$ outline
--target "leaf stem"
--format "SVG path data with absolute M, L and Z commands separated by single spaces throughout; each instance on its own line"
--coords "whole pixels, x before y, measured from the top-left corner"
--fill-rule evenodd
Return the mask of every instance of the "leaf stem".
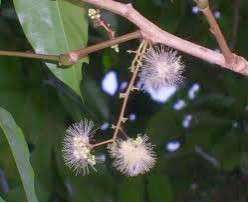
M 58 62 L 59 60 L 59 56 L 57 55 L 50 55 L 40 54 L 24 52 L 12 51 L 4 51 L 0 50 L 0 56 L 9 56 L 16 57 L 29 58 L 45 60 L 53 61 Z

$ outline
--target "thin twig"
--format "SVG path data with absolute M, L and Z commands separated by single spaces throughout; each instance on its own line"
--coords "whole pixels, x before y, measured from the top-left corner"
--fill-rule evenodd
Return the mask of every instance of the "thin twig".
M 89 54 L 111 46 L 125 42 L 142 37 L 140 31 L 134 31 L 136 32 L 129 33 L 116 38 L 99 43 L 95 45 L 90 46 L 86 48 L 72 51 L 65 54 L 61 55 L 61 63 L 64 65 L 71 65 L 77 62 L 81 59 L 85 57 Z
M 232 66 L 234 56 L 231 51 L 220 28 L 210 8 L 208 0 L 203 1 L 201 0 L 201 1 L 206 3 L 207 4 L 203 5 L 203 8 L 200 8 L 207 20 L 210 26 L 210 30 L 211 32 L 214 36 L 217 41 L 222 52 L 228 65 Z M 197 0 L 198 2 L 200 1 L 198 0 Z M 199 7 L 199 4 L 198 5 Z
M 236 46 L 239 27 L 240 19 L 240 12 L 241 0 L 234 0 L 234 11 L 233 20 L 232 33 L 231 42 L 230 44 L 232 49 Z
M 180 38 L 163 30 L 157 26 L 141 15 L 138 11 L 134 9 L 132 5 L 118 2 L 113 0 L 77 0 L 82 2 L 86 2 L 101 8 L 105 9 L 122 16 L 126 18 L 137 26 L 140 30 L 144 38 L 155 43 L 161 43 L 173 48 L 181 51 L 211 63 L 219 65 L 224 68 L 227 68 L 236 72 L 246 75 L 248 74 L 248 64 L 246 60 L 242 57 L 234 54 L 234 67 L 229 66 L 225 59 L 223 55 L 212 50 Z
M 45 60 L 57 62 L 59 62 L 59 55 L 51 55 L 39 54 L 26 52 L 10 51 L 1 51 L 0 49 L 0 56 L 9 56 L 16 57 L 29 58 Z
M 103 20 L 100 21 L 100 26 L 102 26 L 108 34 L 108 35 L 110 39 L 114 39 L 115 37 L 115 31 L 113 31 L 109 24 L 108 24 Z
M 90 146 L 92 149 L 97 147 L 111 143 L 112 143 L 116 140 L 113 138 L 102 142 L 90 145 Z M 128 137 L 128 136 L 120 126 L 119 130 L 127 139 Z
M 121 127 L 120 126 L 119 130 L 123 135 L 126 139 L 127 138 L 129 137 Z
M 127 138 L 129 137 L 122 128 L 120 125 L 119 130 L 124 137 Z M 112 125 L 112 129 L 116 129 L 117 127 L 114 125 Z
M 27 58 L 39 59 L 44 60 L 53 61 L 58 63 L 66 68 L 68 68 L 64 66 L 69 66 L 74 64 L 78 62 L 80 60 L 85 57 L 89 54 L 103 49 L 118 44 L 142 37 L 140 31 L 134 31 L 136 32 L 129 33 L 113 39 L 102 42 L 101 43 L 77 50 L 58 55 L 52 55 L 40 54 L 24 52 L 10 51 L 4 51 L 0 50 L 0 56 L 11 56 Z
M 131 70 L 133 73 L 133 74 L 129 83 L 129 85 L 126 91 L 123 95 L 123 102 L 119 116 L 113 136 L 113 140 L 115 140 L 117 137 L 118 133 L 121 128 L 122 123 L 126 122 L 127 118 L 125 118 L 125 112 L 128 101 L 131 91 L 133 91 L 134 87 L 134 84 L 141 65 L 141 60 L 142 62 L 143 55 L 147 49 L 148 43 L 147 41 L 143 40 L 138 49 L 135 57 L 133 61 L 132 60 Z
M 115 140 L 112 139 L 111 139 L 98 143 L 91 145 L 91 147 L 92 149 L 97 147 L 111 143 Z
M 115 31 L 113 31 L 110 24 L 106 22 L 107 21 L 102 18 L 101 11 L 99 9 L 95 9 L 91 8 L 88 12 L 88 16 L 89 16 L 91 21 L 92 21 L 95 28 L 102 27 L 107 33 L 109 37 L 109 39 L 111 39 L 115 38 Z

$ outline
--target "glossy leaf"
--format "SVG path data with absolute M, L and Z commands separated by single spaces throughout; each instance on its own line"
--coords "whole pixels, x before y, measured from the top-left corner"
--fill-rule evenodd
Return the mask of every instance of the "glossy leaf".
M 0 108 L 0 125 L 3 132 L 7 139 L 11 149 L 14 158 L 19 172 L 28 201 L 37 201 L 37 198 L 35 193 L 34 182 L 34 173 L 31 165 L 29 159 L 29 150 L 23 134 L 20 128 L 18 127 L 13 118 L 7 111 L 2 108 Z
M 83 48 L 87 42 L 87 20 L 85 17 L 85 10 L 78 5 L 76 5 L 70 1 L 62 0 L 57 0 L 53 1 L 49 0 L 44 0 L 40 1 L 34 0 L 13 0 L 18 17 L 26 36 L 34 49 L 36 53 L 51 54 L 58 54 L 67 52 L 76 49 Z M 47 65 L 54 74 L 58 78 L 73 89 L 78 95 L 81 95 L 80 90 L 80 84 L 82 77 L 82 64 L 80 63 L 66 69 L 58 68 L 56 64 L 47 63 Z M 86 63 L 87 59 L 84 60 Z

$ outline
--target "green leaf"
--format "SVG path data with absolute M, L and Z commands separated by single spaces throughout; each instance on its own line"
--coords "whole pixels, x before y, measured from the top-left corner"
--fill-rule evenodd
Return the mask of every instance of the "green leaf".
M 164 11 L 168 11 L 166 12 L 161 12 L 161 14 L 159 17 L 159 21 L 162 28 L 166 28 L 169 32 L 174 33 L 177 31 L 180 25 L 182 19 L 185 18 L 186 5 L 186 1 L 177 1 L 174 3 L 170 4 L 169 2 L 165 1 L 165 4 L 160 8 Z M 176 17 L 177 16 L 179 17 Z
M 132 201 L 137 202 L 143 201 L 144 195 L 144 185 L 143 178 L 139 176 L 140 177 L 128 178 L 123 178 L 121 182 L 119 187 L 118 194 L 119 201 L 124 201 L 124 202 L 128 201 Z
M 150 201 L 159 201 L 163 202 L 168 201 L 172 201 L 172 193 L 170 181 L 169 181 L 167 176 L 165 175 L 153 175 L 148 177 L 148 192 Z
M 16 186 L 14 187 L 9 191 L 8 192 L 5 199 L 6 202 L 23 202 L 27 201 L 26 198 L 25 194 L 24 194 L 22 186 L 19 183 L 19 186 Z
M 29 159 L 29 150 L 23 134 L 20 128 L 18 127 L 13 118 L 7 111 L 2 108 L 0 108 L 0 126 L 7 139 L 9 144 L 15 161 L 19 172 L 28 201 L 38 201 L 35 193 L 34 182 L 34 173 L 31 165 Z
M 109 174 L 108 172 L 102 175 L 100 170 L 97 175 L 93 173 L 87 176 L 82 177 L 80 176 L 76 176 L 72 175 L 72 170 L 71 172 L 71 176 L 67 175 L 64 179 L 66 185 L 70 186 L 72 188 L 72 192 L 68 193 L 69 197 L 70 198 L 66 201 L 73 202 L 94 202 L 105 201 L 103 202 L 110 201 L 115 201 L 114 198 L 115 182 L 114 177 Z M 82 192 L 82 188 L 84 188 L 84 192 Z
M 65 0 L 44 0 L 40 1 L 34 0 L 13 0 L 18 17 L 26 36 L 34 49 L 36 53 L 51 54 L 61 54 L 75 49 L 84 48 L 87 42 L 88 25 L 84 8 L 69 1 Z M 74 90 L 79 95 L 81 95 L 80 88 L 80 84 L 82 77 L 82 63 L 79 63 L 67 69 L 58 68 L 56 64 L 47 63 L 47 65 L 54 75 Z M 82 60 L 87 62 L 87 59 Z
M 86 111 L 89 109 L 94 113 L 94 116 L 103 120 L 108 120 L 110 114 L 106 95 L 102 92 L 101 92 L 100 88 L 96 82 L 90 77 L 86 75 L 82 85 L 82 89 L 84 93 L 83 98 L 85 102 L 84 105 L 87 108 Z
M 0 195 L 0 202 L 4 202 L 4 201 Z M 1 0 L 0 0 L 0 4 L 1 4 Z

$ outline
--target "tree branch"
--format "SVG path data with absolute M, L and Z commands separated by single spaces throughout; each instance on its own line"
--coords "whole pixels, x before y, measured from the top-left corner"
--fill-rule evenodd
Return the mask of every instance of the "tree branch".
M 234 54 L 234 67 L 229 66 L 225 60 L 224 56 L 221 54 L 196 44 L 180 38 L 165 31 L 160 28 L 141 15 L 137 10 L 135 10 L 131 4 L 126 4 L 114 1 L 115 0 L 80 0 L 80 1 L 89 3 L 101 8 L 105 9 L 122 16 L 126 18 L 137 26 L 140 30 L 143 37 L 148 40 L 154 43 L 161 43 L 173 48 L 181 51 L 201 59 L 211 63 L 216 64 L 220 66 L 242 74 L 247 75 L 248 73 L 248 64 L 246 60 L 242 57 Z
M 234 0 L 234 14 L 233 19 L 232 34 L 231 41 L 230 45 L 231 43 L 231 48 L 233 49 L 236 45 L 237 41 L 239 25 L 240 21 L 240 12 L 241 0 Z
M 72 51 L 65 54 L 62 54 L 60 57 L 60 63 L 63 65 L 71 65 L 75 63 L 81 59 L 85 57 L 89 54 L 105 48 L 110 47 L 114 45 L 129 41 L 134 39 L 142 37 L 140 31 L 135 31 L 135 32 L 123 35 L 119 37 L 109 40 L 99 43 L 95 45 L 90 46 L 86 48 Z
M 211 32 L 214 36 L 218 43 L 221 50 L 228 65 L 229 66 L 233 66 L 234 60 L 234 56 L 231 51 L 220 28 L 210 8 L 208 0 L 194 0 L 196 1 L 198 6 L 203 13 L 207 20 L 210 26 L 210 30 Z
M 116 38 L 99 43 L 95 45 L 90 46 L 86 48 L 81 49 L 68 52 L 63 54 L 57 55 L 50 55 L 31 53 L 26 52 L 10 51 L 4 51 L 0 50 L 0 56 L 12 56 L 26 58 L 30 58 L 37 59 L 46 60 L 59 63 L 59 65 L 65 66 L 66 69 L 68 65 L 72 65 L 76 63 L 80 60 L 85 57 L 89 54 L 103 49 L 118 44 L 142 37 L 140 31 L 134 31 L 136 32 L 126 34 Z
M 10 51 L 4 51 L 0 50 L 0 56 L 9 56 L 16 57 L 29 58 L 45 60 L 57 62 L 59 62 L 59 55 L 51 55 L 39 54 L 26 52 Z
M 108 144 L 114 142 L 114 140 L 112 139 L 111 139 L 98 143 L 94 144 L 90 146 L 92 149 L 100 146 Z

